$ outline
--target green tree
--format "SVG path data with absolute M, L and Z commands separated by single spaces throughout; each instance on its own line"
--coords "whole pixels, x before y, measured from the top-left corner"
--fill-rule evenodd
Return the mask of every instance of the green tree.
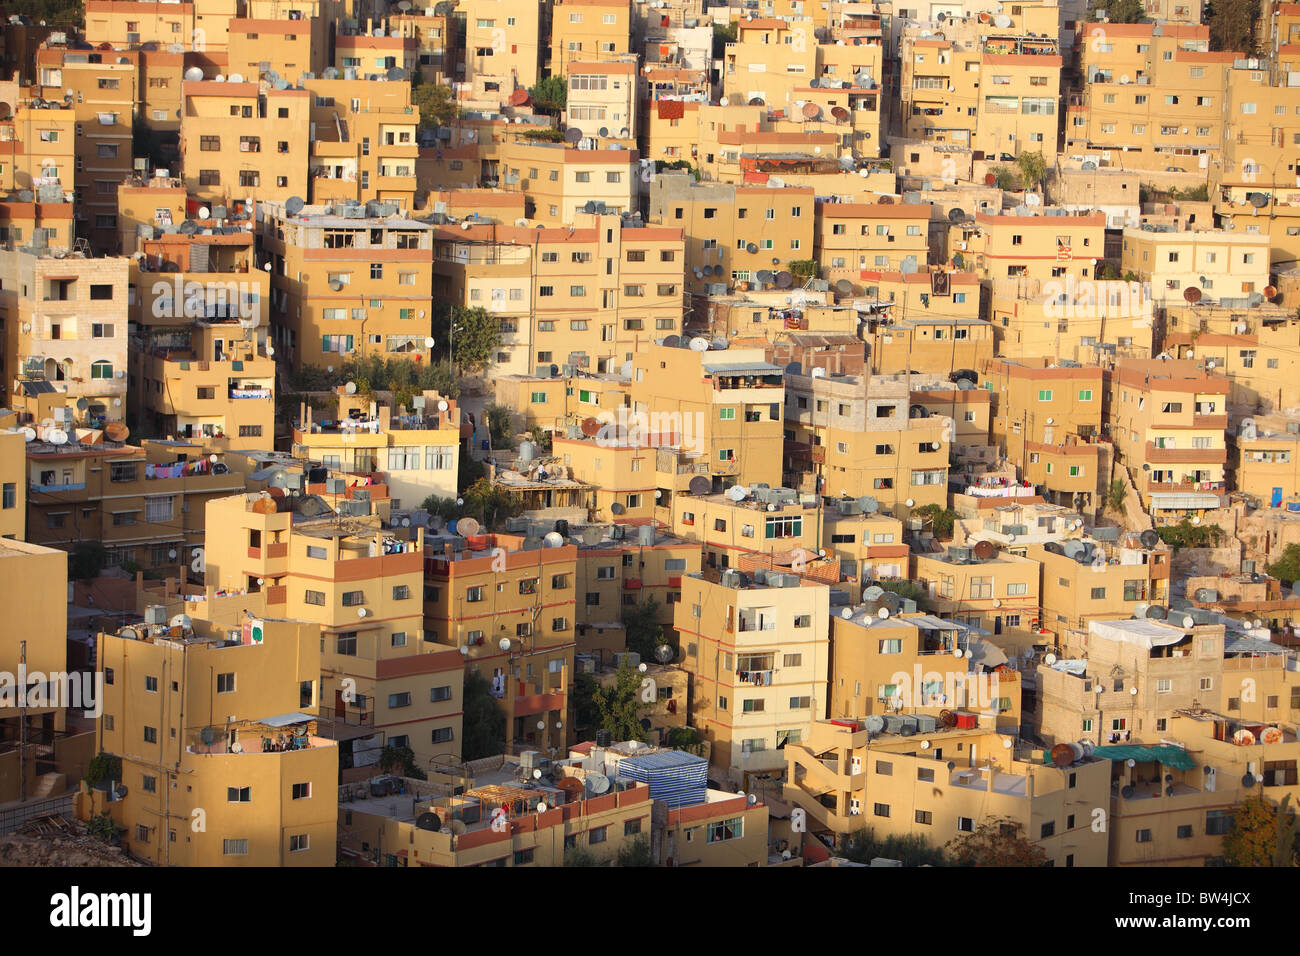
M 958 516 L 955 511 L 936 504 L 929 504 L 913 509 L 912 515 L 930 522 L 933 535 L 942 540 L 950 540 L 954 531 Z
M 994 167 L 989 171 L 995 176 L 995 185 L 1000 189 L 1006 191 L 1014 191 L 1020 189 L 1020 184 L 1015 171 L 1008 167 L 1002 166 Z
M 884 580 L 875 582 L 882 590 L 889 591 L 897 594 L 901 597 L 915 601 L 919 609 L 925 610 L 929 608 L 928 592 L 924 588 L 910 580 L 901 579 L 897 580 Z
M 1176 550 L 1183 548 L 1204 548 L 1216 546 L 1227 537 L 1222 528 L 1216 524 L 1193 525 L 1190 520 L 1185 518 L 1176 525 L 1166 525 L 1157 529 L 1160 538 Z
M 1023 824 L 1010 818 L 986 818 L 973 832 L 963 834 L 944 845 L 951 863 L 957 866 L 1041 866 L 1046 864 L 1049 858 L 1043 848 L 1029 841 L 1023 833 Z
M 648 837 L 643 834 L 630 841 L 625 841 L 617 855 L 617 867 L 652 867 L 657 865 L 653 855 Z
M 1116 478 L 1111 481 L 1106 494 L 1105 506 L 1116 513 L 1123 513 L 1127 492 L 1126 484 L 1122 478 Z
M 587 850 L 579 847 L 572 847 L 564 851 L 563 860 L 563 866 L 567 868 L 572 867 L 595 867 L 605 865 L 597 861 L 595 857 Z
M 394 747 L 387 744 L 381 751 L 378 762 L 378 766 L 381 772 L 400 775 L 411 779 L 426 780 L 428 775 L 416 763 L 413 751 L 408 747 Z
M 1203 10 L 1201 22 L 1209 26 L 1210 34 L 1210 47 L 1212 51 L 1231 51 L 1249 55 L 1255 53 L 1257 48 L 1255 26 L 1260 17 L 1260 0 L 1214 0 Z
M 1106 21 L 1114 23 L 1140 23 L 1146 16 L 1146 10 L 1141 0 L 1092 0 L 1088 7 L 1089 19 L 1095 22 L 1100 20 L 1100 13 L 1104 12 Z
M 529 441 L 543 451 L 548 453 L 552 451 L 553 443 L 553 438 L 552 433 L 540 426 L 535 426 L 529 430 Z
M 411 104 L 418 109 L 420 116 L 420 123 L 422 127 L 434 129 L 451 126 L 459 115 L 459 108 L 456 103 L 454 91 L 449 86 L 431 83 L 412 84 Z
M 86 825 L 87 834 L 106 843 L 114 843 L 126 831 L 126 827 L 118 825 L 112 818 L 108 810 L 104 810 L 102 813 L 91 818 Z
M 462 759 L 467 762 L 498 754 L 503 751 L 505 742 L 506 715 L 491 693 L 491 684 L 486 678 L 474 672 L 465 672 L 463 693 L 463 723 L 461 753 Z
M 562 76 L 551 76 L 540 79 L 529 91 L 534 106 L 537 112 L 548 115 L 557 115 L 565 109 L 567 101 L 567 80 Z
M 452 313 L 451 318 L 455 328 L 449 336 L 449 343 L 455 363 L 461 368 L 474 372 L 483 370 L 489 365 L 501 342 L 501 332 L 500 321 L 492 316 L 482 307 L 463 308 L 458 306 Z
M 458 505 L 455 498 L 446 498 L 430 494 L 422 503 L 420 507 L 432 515 L 438 515 L 446 521 L 456 519 L 464 513 L 464 505 Z
M 491 440 L 493 449 L 509 449 L 515 447 L 514 415 L 509 407 L 498 403 L 488 404 L 484 410 L 484 416 Z
M 565 138 L 564 132 L 557 127 L 537 127 L 526 129 L 520 134 L 523 138 L 528 140 L 557 143 L 563 142 Z
M 88 762 L 86 775 L 85 779 L 89 786 L 94 787 L 106 781 L 119 781 L 122 777 L 122 765 L 120 757 L 104 752 L 100 752 Z
M 738 24 L 734 22 L 719 22 L 715 21 L 713 25 L 713 55 L 715 59 L 723 59 L 726 44 L 736 42 L 738 35 Z
M 463 493 L 462 498 L 464 502 L 461 515 L 477 517 L 485 531 L 497 531 L 505 519 L 517 515 L 522 509 L 519 499 L 506 489 L 493 485 L 487 478 L 480 478 Z
M 801 281 L 806 281 L 807 279 L 820 277 L 820 265 L 818 261 L 814 259 L 801 259 L 789 261 L 789 270 L 795 278 Z
M 1016 164 L 1021 175 L 1022 180 L 1027 187 L 1040 188 L 1045 180 L 1047 169 L 1047 161 L 1041 151 L 1034 152 L 1021 152 L 1016 159 Z
M 943 850 L 930 844 L 924 837 L 918 834 L 895 835 L 891 834 L 882 839 L 877 838 L 872 828 L 864 828 L 848 836 L 837 851 L 838 855 L 853 862 L 868 864 L 877 857 L 900 860 L 904 866 L 943 866 L 946 862 Z
M 640 721 L 640 701 L 641 675 L 624 663 L 617 671 L 613 685 L 597 687 L 592 693 L 592 703 L 595 709 L 600 729 L 608 731 L 616 742 L 643 739 L 643 731 Z
M 593 695 L 600 685 L 595 677 L 588 673 L 578 673 L 575 678 L 571 698 L 575 725 L 575 729 L 580 734 L 593 728 L 600 718 L 593 702 Z
M 1290 867 L 1296 865 L 1297 849 L 1296 839 L 1298 825 L 1297 814 L 1290 806 L 1291 793 L 1283 796 L 1278 809 L 1274 854 L 1272 862 L 1273 867 Z
M 1287 584 L 1291 584 L 1300 580 L 1300 544 L 1293 544 L 1287 545 L 1279 559 L 1267 566 L 1267 573 Z
M 71 580 L 88 580 L 97 577 L 102 569 L 106 558 L 105 548 L 100 542 L 89 540 L 81 540 L 75 546 L 68 559 L 68 575 Z
M 654 597 L 650 596 L 644 601 L 624 611 L 622 621 L 625 627 L 625 641 L 627 650 L 638 653 L 643 661 L 650 662 L 654 660 L 654 651 L 664 640 L 663 628 L 657 619 L 660 606 Z
M 1283 815 L 1279 815 L 1279 807 L 1261 794 L 1251 793 L 1234 806 L 1232 826 L 1224 836 L 1222 845 L 1225 863 L 1230 866 L 1268 867 L 1274 865 L 1288 828 L 1294 826 L 1294 811 L 1288 807 Z M 1294 866 L 1293 855 L 1283 865 Z M 1295 841 L 1292 835 L 1290 843 L 1293 851 Z

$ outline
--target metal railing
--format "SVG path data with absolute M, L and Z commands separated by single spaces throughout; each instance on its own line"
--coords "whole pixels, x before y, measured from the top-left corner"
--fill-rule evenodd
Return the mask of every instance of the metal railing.
M 71 816 L 73 811 L 74 794 L 70 793 L 63 796 L 36 801 L 0 810 L 0 833 L 11 833 L 30 820 L 53 815 Z

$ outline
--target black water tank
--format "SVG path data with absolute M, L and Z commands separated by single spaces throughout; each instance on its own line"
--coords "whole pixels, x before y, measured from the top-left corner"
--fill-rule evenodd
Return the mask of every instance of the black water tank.
M 595 737 L 595 741 L 597 746 L 604 748 L 610 747 L 612 743 L 612 735 L 610 731 L 602 729 L 596 732 Z

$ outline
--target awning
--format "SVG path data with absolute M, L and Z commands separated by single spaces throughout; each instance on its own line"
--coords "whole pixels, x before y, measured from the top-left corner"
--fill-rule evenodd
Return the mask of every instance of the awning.
M 1221 501 L 1219 495 L 1210 493 L 1186 493 L 1158 492 L 1151 494 L 1153 509 L 1168 510 L 1213 509 L 1220 507 Z
M 1125 761 L 1132 759 L 1136 761 L 1157 762 L 1162 765 L 1181 770 L 1195 769 L 1196 763 L 1184 748 L 1166 744 L 1152 746 L 1124 745 L 1097 746 L 1093 752 L 1094 756 L 1108 759 L 1114 762 Z
M 972 655 L 971 662 L 975 665 L 990 668 L 994 668 L 1007 663 L 1009 659 L 1002 649 L 987 641 L 980 640 L 969 643 L 968 648 Z
M 300 712 L 295 712 L 263 719 L 256 722 L 271 727 L 282 727 L 304 723 L 316 719 L 311 716 Z
M 1089 633 L 1108 639 L 1121 641 L 1141 647 L 1148 651 L 1155 647 L 1172 645 L 1184 639 L 1187 633 L 1186 629 L 1151 619 L 1122 619 L 1114 621 L 1089 620 Z
M 730 375 L 735 374 L 782 374 L 784 370 L 778 366 L 766 363 L 744 363 L 746 364 L 722 365 L 704 365 L 705 372 L 712 374 Z

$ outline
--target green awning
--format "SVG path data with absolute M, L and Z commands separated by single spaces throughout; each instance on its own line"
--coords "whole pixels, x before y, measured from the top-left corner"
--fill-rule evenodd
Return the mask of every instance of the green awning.
M 1173 745 L 1162 744 L 1154 746 L 1128 745 L 1117 745 L 1099 746 L 1094 749 L 1093 755 L 1115 761 L 1126 761 L 1130 759 L 1138 761 L 1157 762 L 1162 765 L 1181 770 L 1195 769 L 1196 763 L 1184 749 Z

